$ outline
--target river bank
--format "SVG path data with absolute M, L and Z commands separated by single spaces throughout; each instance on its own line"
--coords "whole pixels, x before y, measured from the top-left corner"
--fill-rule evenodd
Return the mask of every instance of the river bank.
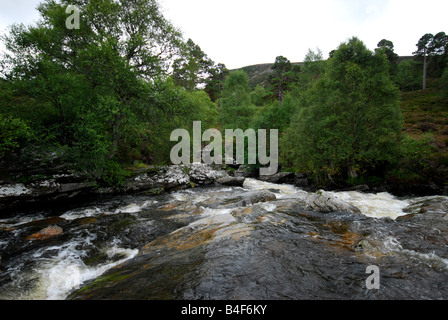
M 211 166 L 199 163 L 187 165 L 155 166 L 141 166 L 130 169 L 124 185 L 116 186 L 104 186 L 93 180 L 88 175 L 71 171 L 64 165 L 57 165 L 43 167 L 32 163 L 26 166 L 13 166 L 3 163 L 4 167 L 0 182 L 0 215 L 23 210 L 33 209 L 36 205 L 50 209 L 59 205 L 75 204 L 80 201 L 87 201 L 116 195 L 135 194 L 153 195 L 212 184 L 221 179 L 220 184 L 241 186 L 245 178 L 254 178 L 265 182 L 281 184 L 289 184 L 310 192 L 315 192 L 321 189 L 325 189 L 329 191 L 356 191 L 372 193 L 387 192 L 400 197 L 410 197 L 448 194 L 448 188 L 442 188 L 431 183 L 419 185 L 371 184 L 353 185 L 349 186 L 329 185 L 324 187 L 314 184 L 311 178 L 302 173 L 280 172 L 270 176 L 259 176 L 244 165 L 238 166 Z

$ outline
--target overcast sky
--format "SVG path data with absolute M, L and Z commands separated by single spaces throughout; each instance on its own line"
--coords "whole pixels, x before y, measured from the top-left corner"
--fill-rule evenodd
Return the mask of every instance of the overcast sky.
M 213 60 L 224 64 L 231 69 L 253 64 L 274 62 L 277 56 L 282 55 L 294 62 L 303 61 L 308 49 L 320 48 L 326 58 L 331 50 L 336 49 L 338 45 L 353 36 L 360 38 L 372 51 L 381 39 L 391 40 L 395 46 L 395 52 L 400 55 L 411 55 L 419 38 L 426 33 L 448 32 L 447 16 L 448 8 L 448 0 L 263 0 L 159 0 L 166 18 L 182 31 L 185 39 L 191 38 Z M 4 32 L 8 26 L 14 23 L 32 24 L 39 16 L 35 9 L 40 0 L 0 0 L 0 32 Z

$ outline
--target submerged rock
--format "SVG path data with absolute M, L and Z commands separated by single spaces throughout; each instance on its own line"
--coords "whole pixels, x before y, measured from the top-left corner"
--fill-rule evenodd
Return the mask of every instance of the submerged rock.
M 26 240 L 45 240 L 53 237 L 58 236 L 63 234 L 63 229 L 60 227 L 56 225 L 52 226 L 50 226 L 43 229 L 38 232 L 31 235 L 26 238 Z

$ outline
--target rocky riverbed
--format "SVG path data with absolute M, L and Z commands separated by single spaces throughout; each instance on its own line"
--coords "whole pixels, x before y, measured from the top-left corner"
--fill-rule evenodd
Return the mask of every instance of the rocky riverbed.
M 289 184 L 272 183 L 251 178 L 235 179 L 218 174 L 195 184 L 184 188 L 161 194 L 125 194 L 87 201 L 52 211 L 40 210 L 0 217 L 0 298 L 7 299 L 324 299 L 448 299 L 446 283 L 448 279 L 448 198 L 444 196 L 413 198 L 398 198 L 386 193 L 364 193 L 357 191 L 335 192 L 309 192 Z M 368 289 L 366 281 L 369 276 L 365 269 L 370 266 L 377 266 L 380 273 L 379 289 Z

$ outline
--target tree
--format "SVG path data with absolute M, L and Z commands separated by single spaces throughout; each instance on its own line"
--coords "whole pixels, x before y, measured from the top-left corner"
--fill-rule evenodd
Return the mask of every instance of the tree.
M 429 33 L 428 33 L 423 36 L 420 39 L 416 45 L 418 49 L 413 54 L 420 57 L 423 57 L 423 90 L 427 89 L 426 88 L 427 76 L 427 58 L 432 52 L 431 43 L 433 40 L 433 34 Z
M 277 101 L 273 101 L 265 105 L 264 108 L 260 109 L 253 119 L 251 125 L 255 129 L 278 129 L 280 134 L 282 134 L 286 131 L 290 124 L 291 118 L 296 110 L 297 101 L 297 97 L 289 91 L 281 102 Z
M 173 66 L 173 77 L 176 83 L 177 84 L 189 90 L 193 90 L 206 83 L 207 78 L 211 75 L 211 69 L 214 64 L 201 49 L 201 48 L 190 39 L 188 39 L 183 48 L 182 56 L 174 61 Z
M 267 95 L 266 89 L 261 85 L 259 84 L 257 84 L 253 91 L 250 93 L 252 105 L 253 104 L 257 106 L 263 106 L 265 102 L 265 99 Z
M 410 90 L 414 90 L 420 87 L 422 82 L 422 76 L 418 62 L 408 59 L 409 60 L 404 60 L 399 63 L 397 67 L 397 72 L 395 78 L 396 83 L 402 91 Z
M 289 88 L 292 83 L 297 82 L 300 68 L 297 66 L 293 66 L 290 61 L 286 58 L 282 56 L 277 56 L 274 64 L 272 67 L 273 72 L 270 76 L 270 81 L 272 88 L 274 96 L 280 103 L 283 99 L 285 94 Z
M 218 117 L 218 122 L 225 128 L 246 130 L 249 126 L 251 120 L 257 108 L 251 103 L 250 89 L 247 75 L 243 70 L 238 70 L 231 73 L 224 83 L 222 94 L 222 98 L 220 100 L 220 109 Z
M 436 78 L 441 76 L 448 62 L 448 35 L 445 34 L 445 32 L 440 32 L 433 36 L 430 47 L 432 53 L 428 65 L 429 74 Z
M 21 119 L 13 118 L 10 116 L 5 117 L 0 113 L 0 157 L 6 155 L 6 154 L 19 148 L 22 143 L 30 138 L 31 131 L 29 126 Z
M 308 51 L 304 59 L 304 63 L 300 70 L 299 81 L 302 90 L 305 90 L 312 86 L 314 82 L 318 80 L 322 76 L 325 71 L 325 62 L 323 59 L 323 55 L 321 49 L 317 48 L 316 52 L 310 49 Z
M 394 45 L 392 41 L 384 39 L 382 39 L 377 45 L 378 50 L 379 49 L 383 49 L 390 63 L 390 70 L 392 77 L 396 74 L 399 56 L 394 51 Z
M 434 77 L 440 77 L 443 71 L 447 64 L 448 50 L 448 36 L 444 32 L 440 32 L 435 35 L 428 33 L 421 37 L 417 45 L 417 50 L 413 53 L 419 60 L 423 60 L 423 89 L 426 89 L 426 81 L 428 75 Z
M 164 134 L 175 126 L 182 124 L 193 115 L 199 118 L 203 115 L 200 107 L 191 105 L 190 100 L 209 105 L 202 97 L 189 98 L 185 90 L 175 85 L 168 78 L 174 59 L 182 54 L 183 42 L 181 35 L 162 14 L 156 0 L 45 0 L 38 7 L 41 17 L 39 22 L 34 26 L 14 25 L 3 39 L 9 52 L 2 60 L 2 76 L 7 84 L 9 98 L 0 101 L 0 110 L 7 110 L 27 117 L 40 119 L 39 125 L 31 123 L 34 129 L 39 128 L 35 135 L 44 141 L 68 148 L 70 157 L 78 169 L 89 171 L 93 178 L 115 183 L 122 181 L 118 175 L 122 174 L 121 165 L 129 162 L 131 153 L 138 157 L 146 155 L 155 161 L 163 156 L 155 156 L 160 145 L 158 134 Z M 77 6 L 80 11 L 80 29 L 70 29 L 66 27 L 67 14 L 66 9 L 69 4 Z
M 402 123 L 398 92 L 389 77 L 387 66 L 389 62 L 383 51 L 374 53 L 368 50 L 362 41 L 357 38 L 352 38 L 346 43 L 342 43 L 329 59 L 327 72 L 306 92 L 300 98 L 297 111 L 282 143 L 283 161 L 299 170 L 313 173 L 321 179 L 330 179 L 334 176 L 355 178 L 365 170 L 382 167 L 394 160 L 400 139 Z
M 206 80 L 205 93 L 206 91 L 212 101 L 215 102 L 220 98 L 224 83 L 225 80 L 228 76 L 230 72 L 224 64 L 220 63 L 210 68 L 210 76 Z
M 441 87 L 442 93 L 443 95 L 448 98 L 448 67 L 446 67 L 440 79 L 439 83 L 440 89 Z

